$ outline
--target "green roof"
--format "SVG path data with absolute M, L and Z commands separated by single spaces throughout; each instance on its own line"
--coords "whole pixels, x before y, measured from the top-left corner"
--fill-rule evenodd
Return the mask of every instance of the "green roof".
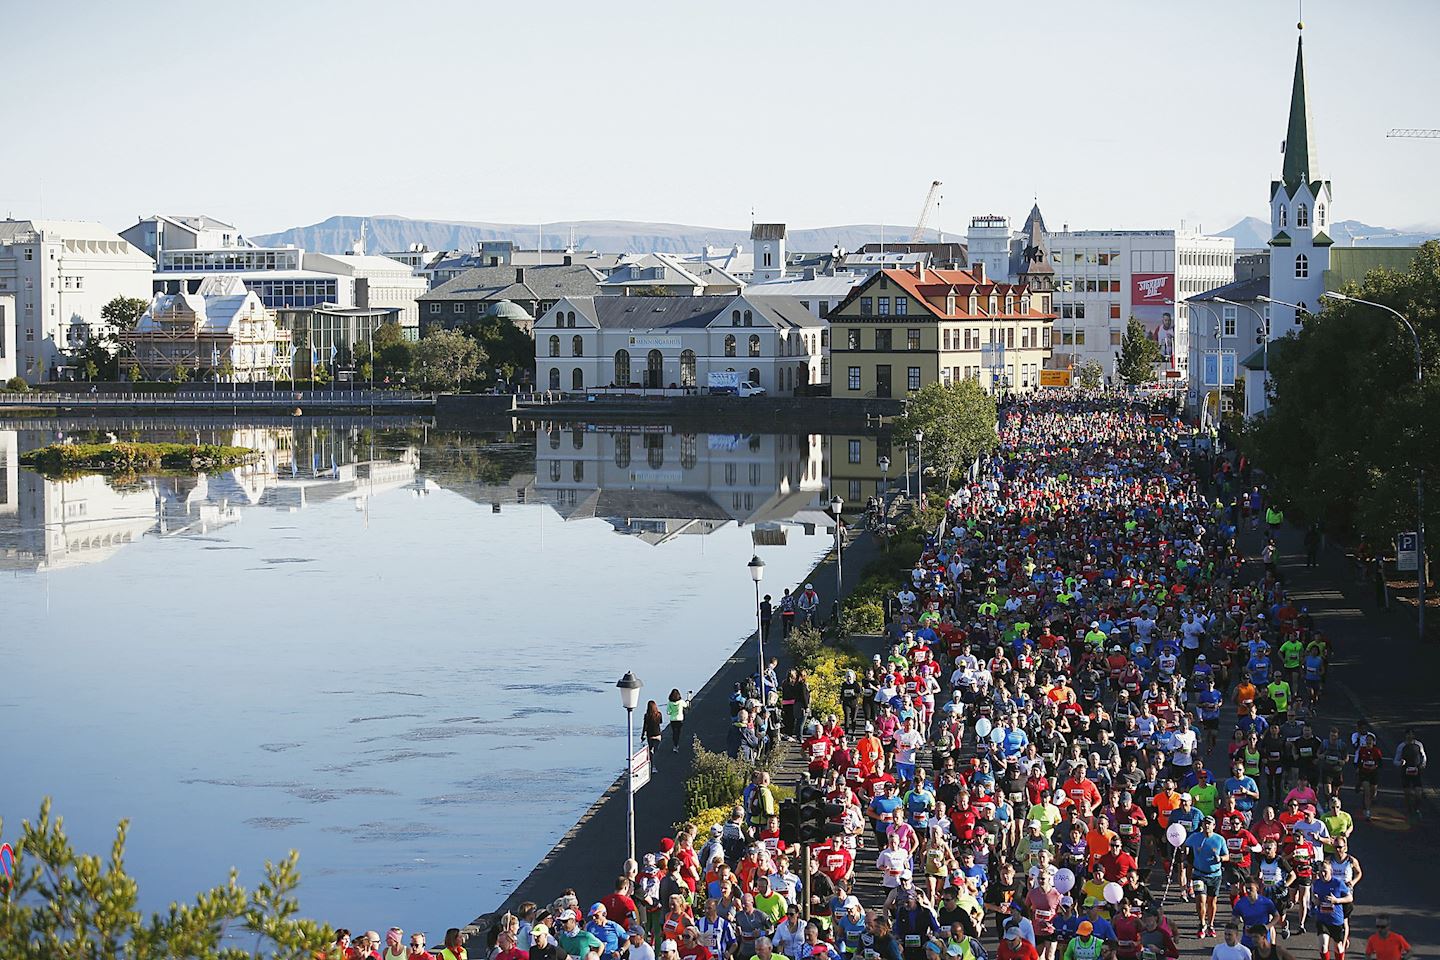
M 1280 231 L 1270 242 L 1270 246 L 1290 246 L 1292 241 L 1288 234 L 1284 231 Z
M 1314 150 L 1310 135 L 1310 114 L 1307 97 L 1303 57 L 1303 37 L 1297 40 L 1297 54 L 1288 122 L 1282 173 L 1283 181 L 1292 192 L 1298 184 L 1313 180 Z
M 1361 284 L 1369 273 L 1378 269 L 1385 269 L 1396 272 L 1404 272 L 1410 269 L 1419 251 L 1419 247 L 1381 247 L 1377 246 L 1351 247 L 1334 246 L 1330 249 L 1329 264 L 1323 275 L 1325 290 L 1337 291 L 1349 283 Z
M 1318 231 L 1314 234 L 1312 242 L 1314 246 L 1332 246 L 1334 241 L 1327 234 L 1322 231 Z

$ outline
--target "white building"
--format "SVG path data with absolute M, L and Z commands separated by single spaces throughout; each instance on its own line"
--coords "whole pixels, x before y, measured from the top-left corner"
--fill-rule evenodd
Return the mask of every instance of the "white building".
M 354 254 L 333 255 L 306 253 L 302 261 L 307 270 L 353 278 L 355 287 L 355 306 L 366 309 L 398 309 L 400 325 L 412 339 L 418 337 L 419 317 L 418 298 L 429 290 L 428 281 L 423 277 L 414 275 L 408 266 L 385 256 Z
M 17 373 L 31 383 L 54 379 L 67 363 L 66 353 L 83 347 L 89 339 L 106 331 L 100 310 L 116 296 L 149 299 L 154 261 L 111 230 L 90 222 L 42 220 L 0 220 L 0 298 L 13 298 L 14 319 L 13 362 Z M 11 341 L 7 339 L 5 353 L 11 353 Z
M 537 387 L 574 392 L 596 387 L 681 388 L 704 390 L 710 372 L 735 371 L 773 394 L 791 394 L 799 387 L 820 382 L 823 355 L 828 345 L 828 325 L 816 318 L 793 297 L 744 296 L 658 297 L 571 297 L 560 300 L 535 322 Z
M 0 290 L 0 383 L 4 383 L 17 375 L 17 357 L 15 295 L 13 291 Z
M 745 287 L 745 283 L 725 271 L 716 263 L 685 261 L 677 256 L 661 253 L 651 253 L 630 258 L 617 266 L 598 283 L 598 291 L 603 296 L 660 295 L 687 297 L 731 295 L 740 293 Z
M 967 233 L 968 261 L 970 265 L 983 265 L 986 276 L 998 281 L 1013 282 L 1014 278 L 1010 274 L 1012 237 L 1009 218 L 1001 215 L 983 215 L 972 218 Z
M 1054 269 L 1055 367 L 1096 360 L 1108 376 L 1113 377 L 1123 334 L 1131 317 L 1141 320 L 1167 359 L 1163 373 L 1168 379 L 1184 379 L 1189 362 L 1189 313 L 1186 298 L 1234 280 L 1234 240 L 1180 230 L 1066 230 L 1048 235 L 1051 263 Z
M 174 216 L 157 214 L 139 220 L 129 228 L 121 232 L 120 236 L 155 261 L 160 262 L 164 251 L 220 250 L 254 248 L 255 244 L 242 236 L 235 226 L 204 215 L 192 216 Z
M 196 293 L 157 294 L 132 331 L 122 333 L 122 369 L 138 367 L 144 380 L 169 379 L 183 368 L 186 378 L 196 378 L 203 370 L 217 377 L 223 369 L 227 377 L 239 382 L 270 380 L 291 364 L 289 335 L 278 327 L 275 315 L 234 275 L 214 275 L 203 281 Z

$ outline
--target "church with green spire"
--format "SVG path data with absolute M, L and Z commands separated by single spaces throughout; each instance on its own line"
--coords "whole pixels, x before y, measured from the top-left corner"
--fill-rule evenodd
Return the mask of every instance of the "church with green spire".
M 1302 36 L 1298 41 L 1280 179 L 1271 182 L 1270 296 L 1276 301 L 1285 301 L 1318 311 L 1333 242 L 1326 231 L 1333 219 L 1331 183 L 1320 174 L 1313 137 L 1313 126 L 1305 72 Z M 1271 305 L 1271 338 L 1281 338 L 1297 326 L 1296 310 L 1278 303 Z

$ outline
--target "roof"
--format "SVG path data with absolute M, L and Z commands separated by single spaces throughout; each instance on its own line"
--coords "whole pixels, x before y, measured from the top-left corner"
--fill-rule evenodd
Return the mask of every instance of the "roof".
M 1285 145 L 1282 173 L 1283 182 L 1292 192 L 1299 184 L 1315 180 L 1315 153 L 1310 133 L 1311 119 L 1307 96 L 1303 56 L 1303 36 L 1297 39 L 1297 51 Z
M 410 276 L 411 272 L 409 265 L 382 255 L 326 254 L 305 252 L 304 257 L 304 266 L 352 276 L 369 275 L 380 273 Z
M 535 301 L 591 296 L 598 292 L 599 272 L 582 264 L 516 267 L 512 265 L 499 265 L 491 267 L 473 267 L 416 299 L 421 301 L 490 300 Z
M 1324 271 L 1324 284 L 1326 290 L 1339 290 L 1348 283 L 1361 284 L 1373 270 L 1385 269 L 1395 272 L 1406 272 L 1410 270 L 1419 251 L 1419 247 L 1337 247 L 1330 249 L 1328 268 Z
M 803 274 L 789 274 L 779 279 L 749 284 L 746 288 L 746 293 L 751 295 L 801 297 L 843 297 L 857 284 L 866 279 L 866 275 L 849 272 L 827 273 L 818 273 L 813 277 L 808 278 Z
M 603 329 L 657 329 L 671 327 L 702 328 L 707 326 L 737 298 L 730 295 L 720 296 L 657 297 L 597 297 L 583 308 L 577 300 L 577 309 L 582 309 Z
M 926 269 L 921 276 L 917 271 L 902 269 L 883 269 L 865 283 L 853 289 L 835 310 L 854 300 L 861 291 L 867 290 L 883 277 L 906 292 L 932 315 L 944 318 L 972 318 L 987 319 L 993 316 L 985 310 L 989 297 L 1028 296 L 1030 291 L 1026 285 L 987 281 L 982 283 L 970 271 Z M 951 314 L 932 302 L 932 298 L 945 300 L 952 291 L 956 296 L 956 310 Z M 976 314 L 968 313 L 968 300 L 972 293 L 983 300 Z M 1053 314 L 1032 313 L 1027 315 L 1036 319 L 1053 318 Z M 998 310 L 1003 311 L 1003 301 Z
M 1013 276 L 1053 274 L 1054 270 L 1050 263 L 1047 233 L 1042 215 L 1039 210 L 1037 202 L 1033 207 L 1024 224 L 1019 240 L 1011 244 L 1012 256 L 1010 266 L 1010 271 Z
M 783 329 L 798 327 L 811 328 L 825 326 L 824 322 L 815 317 L 808 309 L 803 306 L 798 298 L 793 296 L 760 296 L 748 294 L 741 298 L 763 314 L 778 328 Z
M 756 241 L 777 241 L 785 239 L 786 233 L 786 223 L 756 223 L 752 225 L 750 237 Z
M 1239 302 L 1254 302 L 1260 296 L 1269 296 L 1270 285 L 1268 276 L 1234 281 L 1189 297 L 1188 301 L 1208 301 L 1223 299 Z

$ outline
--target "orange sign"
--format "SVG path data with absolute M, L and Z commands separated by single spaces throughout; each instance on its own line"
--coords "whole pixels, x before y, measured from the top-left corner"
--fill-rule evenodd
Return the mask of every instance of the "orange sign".
M 1039 387 L 1068 387 L 1071 382 L 1071 374 L 1069 370 L 1053 370 L 1041 369 L 1039 373 Z

